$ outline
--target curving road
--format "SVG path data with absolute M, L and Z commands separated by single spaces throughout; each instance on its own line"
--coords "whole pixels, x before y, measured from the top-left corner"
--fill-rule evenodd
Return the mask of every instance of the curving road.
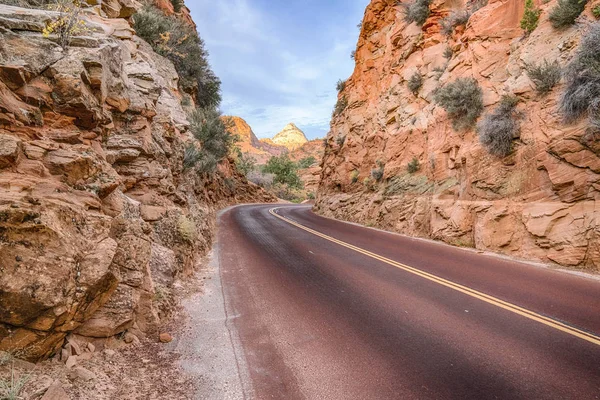
M 520 263 L 427 241 L 405 237 L 319 217 L 304 206 L 253 205 L 237 207 L 222 213 L 219 223 L 219 258 L 230 331 L 239 341 L 236 357 L 240 366 L 247 366 L 249 381 L 243 397 L 261 399 L 600 399 L 600 280 Z

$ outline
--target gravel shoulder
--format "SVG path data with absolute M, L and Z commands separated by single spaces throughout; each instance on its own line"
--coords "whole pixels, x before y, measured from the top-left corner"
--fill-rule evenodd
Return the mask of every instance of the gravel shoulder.
M 181 355 L 179 363 L 183 370 L 197 382 L 197 391 L 194 398 L 199 399 L 247 399 L 253 397 L 248 370 L 237 334 L 231 321 L 235 317 L 228 314 L 225 304 L 221 279 L 218 252 L 219 243 L 217 241 L 209 255 L 207 264 L 201 271 L 203 286 L 202 293 L 196 293 L 183 301 L 184 314 L 187 318 L 184 329 L 180 332 L 180 336 L 175 345 L 175 351 Z

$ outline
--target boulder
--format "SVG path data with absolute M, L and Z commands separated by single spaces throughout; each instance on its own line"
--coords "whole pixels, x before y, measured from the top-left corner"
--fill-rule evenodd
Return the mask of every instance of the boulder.
M 59 381 L 55 381 L 46 391 L 40 400 L 69 400 L 70 398 L 63 388 Z
M 12 166 L 16 162 L 21 146 L 21 141 L 14 137 L 0 134 L 0 168 L 6 168 Z

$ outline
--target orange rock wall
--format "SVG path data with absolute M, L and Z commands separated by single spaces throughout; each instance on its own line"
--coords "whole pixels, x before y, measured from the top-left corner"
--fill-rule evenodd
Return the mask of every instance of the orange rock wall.
M 209 250 L 213 235 L 216 209 L 237 202 L 269 202 L 276 199 L 245 179 L 228 159 L 223 161 L 214 175 L 203 175 L 182 166 L 186 147 L 193 139 L 177 85 L 179 77 L 170 61 L 154 53 L 149 45 L 136 36 L 125 18 L 104 18 L 85 10 L 86 37 L 75 37 L 67 51 L 40 33 L 47 19 L 57 17 L 56 12 L 0 6 L 0 351 L 10 351 L 32 360 L 52 355 L 70 332 L 89 337 L 104 338 L 127 331 L 153 333 L 171 302 L 173 282 L 191 275 L 198 259 Z M 124 1 L 111 3 L 116 10 Z
M 439 33 L 439 20 L 452 11 L 471 6 L 460 1 L 432 1 L 431 16 L 422 28 L 404 21 L 402 9 L 392 0 L 372 0 L 366 10 L 356 52 L 356 67 L 340 97 L 346 96 L 349 106 L 331 122 L 331 130 L 327 138 L 323 169 L 315 209 L 323 215 L 364 223 L 410 235 L 436 239 L 453 244 L 566 266 L 596 270 L 600 269 L 600 147 L 590 137 L 586 120 L 572 124 L 563 124 L 556 105 L 564 86 L 560 84 L 546 97 L 537 96 L 525 70 L 525 64 L 557 60 L 563 67 L 572 59 L 586 26 L 593 21 L 590 4 L 575 26 L 559 31 L 553 29 L 548 20 L 549 10 L 557 4 L 555 0 L 537 5 L 543 10 L 538 28 L 526 38 L 519 26 L 524 2 L 519 0 L 493 0 L 472 15 L 466 28 L 458 28 L 450 38 Z M 519 110 L 522 114 L 520 138 L 514 141 L 514 153 L 503 159 L 488 154 L 480 144 L 475 130 L 456 132 L 443 109 L 433 103 L 433 91 L 459 77 L 474 77 L 482 86 L 486 112 L 492 111 L 503 94 L 516 94 L 520 100 Z M 418 69 L 424 76 L 424 84 L 416 97 L 407 87 L 407 81 Z M 378 182 L 370 176 L 378 161 L 383 167 L 383 179 Z M 415 158 L 420 161 L 420 170 L 413 174 L 407 173 L 407 164 Z M 449 61 L 443 54 L 448 46 L 455 52 Z

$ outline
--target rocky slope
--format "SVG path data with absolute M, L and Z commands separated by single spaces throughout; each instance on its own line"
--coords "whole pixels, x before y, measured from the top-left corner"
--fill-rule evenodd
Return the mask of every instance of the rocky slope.
M 86 28 L 85 36 L 75 37 L 66 51 L 41 33 L 48 19 L 59 18 L 55 12 L 0 6 L 0 348 L 30 359 L 45 358 L 60 349 L 67 333 L 102 339 L 128 330 L 136 334 L 153 333 L 171 299 L 171 285 L 192 272 L 197 258 L 206 252 L 212 240 L 215 209 L 234 202 L 270 201 L 274 198 L 246 181 L 228 159 L 221 163 L 215 175 L 201 175 L 182 167 L 185 147 L 193 140 L 178 88 L 178 76 L 171 62 L 153 52 L 149 45 L 136 36 L 127 19 L 140 4 L 126 0 L 113 0 L 86 10 L 83 16 Z
M 466 27 L 460 26 L 448 37 L 441 33 L 439 22 L 451 12 L 471 8 L 473 4 L 460 1 L 432 0 L 430 16 L 422 27 L 405 22 L 403 9 L 393 0 L 372 0 L 366 11 L 356 51 L 356 68 L 339 96 L 340 113 L 333 118 L 328 137 L 316 207 L 321 214 L 369 224 L 410 235 L 442 240 L 448 243 L 579 268 L 600 269 L 600 154 L 594 132 L 586 120 L 568 124 L 563 122 L 557 104 L 565 85 L 561 82 L 548 96 L 538 96 L 526 72 L 526 64 L 557 61 L 563 68 L 575 55 L 582 35 L 594 19 L 590 10 L 598 3 L 591 0 L 576 25 L 561 30 L 553 29 L 547 17 L 557 1 L 535 2 L 542 10 L 538 28 L 526 37 L 519 25 L 525 2 L 518 0 L 493 0 L 472 14 Z M 434 90 L 460 77 L 474 78 L 483 89 L 483 102 L 487 113 L 494 109 L 503 94 L 513 94 L 519 97 L 520 137 L 514 139 L 512 154 L 504 158 L 491 155 L 480 144 L 475 129 L 457 132 L 443 109 L 434 102 Z M 406 85 L 417 70 L 423 75 L 422 85 L 415 96 Z M 408 164 L 416 158 L 421 168 L 412 174 L 407 171 Z

